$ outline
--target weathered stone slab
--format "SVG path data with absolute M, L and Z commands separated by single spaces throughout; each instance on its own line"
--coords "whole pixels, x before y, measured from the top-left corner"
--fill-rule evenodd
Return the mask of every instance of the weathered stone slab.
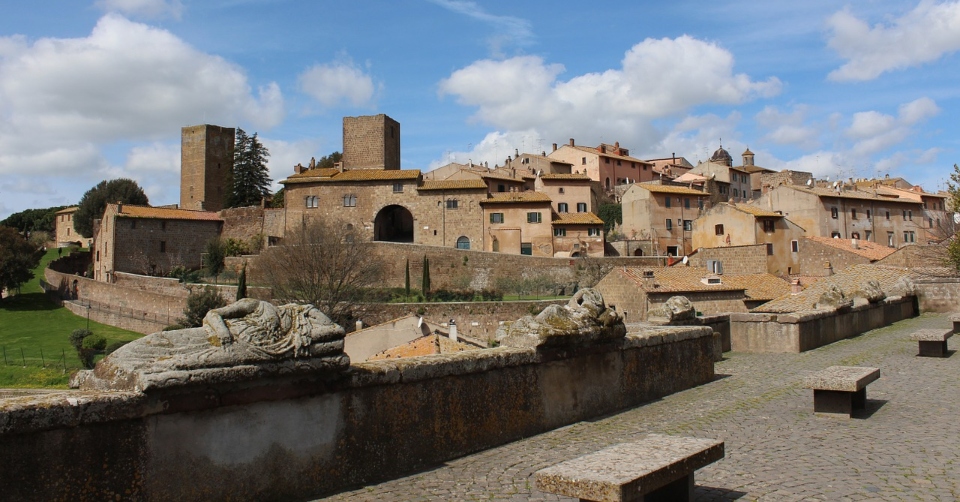
M 910 339 L 916 341 L 944 342 L 953 335 L 953 329 L 921 329 L 914 332 L 910 335 Z
M 690 476 L 698 469 L 724 457 L 724 443 L 718 440 L 650 434 L 640 441 L 620 444 L 540 470 L 536 474 L 536 488 L 542 491 L 594 501 L 619 501 L 642 500 L 645 495 Z
M 505 323 L 497 329 L 496 339 L 503 346 L 522 348 L 551 348 L 598 344 L 604 342 L 621 341 L 627 332 L 622 317 L 613 309 L 609 308 L 598 291 L 588 288 L 578 292 L 572 297 L 567 306 L 550 305 L 536 316 L 526 316 L 514 322 Z
M 832 366 L 805 378 L 803 382 L 804 388 L 819 390 L 850 392 L 856 392 L 864 389 L 867 385 L 881 377 L 879 368 L 864 367 Z

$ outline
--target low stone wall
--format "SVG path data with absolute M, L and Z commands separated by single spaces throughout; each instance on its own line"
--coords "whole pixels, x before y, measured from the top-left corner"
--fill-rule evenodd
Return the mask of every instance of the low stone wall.
M 913 281 L 916 288 L 919 305 L 922 312 L 957 312 L 960 308 L 960 277 L 934 277 L 915 277 Z
M 457 457 L 637 405 L 714 379 L 712 329 L 701 327 L 653 329 L 631 334 L 621 341 L 586 348 L 541 350 L 506 347 L 408 359 L 355 364 L 339 380 L 329 381 L 329 376 L 311 375 L 162 394 L 72 392 L 7 399 L 0 408 L 0 484 L 7 500 L 302 500 L 417 471 Z
M 863 305 L 837 311 L 815 310 L 787 314 L 735 313 L 730 315 L 731 350 L 747 352 L 803 352 L 908 318 L 918 315 L 919 311 L 916 296 L 886 298 L 877 303 Z

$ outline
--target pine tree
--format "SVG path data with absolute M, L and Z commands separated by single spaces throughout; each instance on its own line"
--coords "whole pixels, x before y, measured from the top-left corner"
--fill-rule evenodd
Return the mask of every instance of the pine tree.
M 229 182 L 231 188 L 226 203 L 227 207 L 241 207 L 259 205 L 264 197 L 269 197 L 271 193 L 270 187 L 272 182 L 267 165 L 267 159 L 270 155 L 268 150 L 259 140 L 256 133 L 249 137 L 243 129 L 237 128 L 234 149 L 234 164 Z

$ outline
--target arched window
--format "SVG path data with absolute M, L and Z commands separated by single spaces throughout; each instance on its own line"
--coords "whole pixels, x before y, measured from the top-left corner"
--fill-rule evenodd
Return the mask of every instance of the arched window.
M 605 188 L 608 189 L 610 188 L 610 180 L 608 176 L 605 180 Z
M 462 249 L 469 250 L 470 248 L 470 242 L 469 238 L 465 236 L 462 236 L 457 239 L 457 241 L 456 245 L 458 249 Z

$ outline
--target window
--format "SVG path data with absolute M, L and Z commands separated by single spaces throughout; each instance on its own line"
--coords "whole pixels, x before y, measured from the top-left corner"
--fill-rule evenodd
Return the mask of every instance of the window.
M 703 199 L 699 199 L 698 197 L 698 208 L 701 210 L 705 209 L 704 208 L 704 203 Z
M 894 234 L 894 232 L 887 231 L 888 242 L 888 246 L 891 247 L 895 247 Z
M 521 255 L 532 255 L 532 244 L 530 243 L 521 243 Z
M 356 195 L 350 194 L 343 196 L 343 206 L 346 207 L 354 207 L 356 206 L 356 202 L 357 200 Z
M 689 209 L 690 209 L 690 199 L 688 198 L 684 198 L 684 208 Z
M 457 239 L 456 247 L 459 249 L 469 250 L 470 248 L 470 242 L 469 238 L 465 236 L 462 236 Z
M 867 210 L 866 213 L 866 217 L 868 220 L 871 219 L 872 215 L 871 210 Z
M 715 235 L 721 236 L 724 235 L 724 228 L 723 224 L 716 224 L 715 227 Z
M 558 191 L 559 194 L 564 194 L 565 192 L 565 191 L 564 187 L 560 187 Z
M 763 226 L 764 232 L 771 233 L 775 231 L 775 221 L 770 219 L 767 219 L 763 220 Z
M 885 215 L 887 220 L 891 219 L 890 218 L 890 212 L 888 211 L 886 211 L 886 215 Z
M 905 231 L 904 234 L 904 242 L 907 243 L 911 243 L 915 242 L 915 232 L 911 231 Z
M 164 241 L 160 241 L 160 251 L 161 253 L 165 253 L 166 251 L 166 242 Z
M 608 189 L 610 188 L 610 178 L 608 177 L 606 178 L 605 179 L 605 188 Z
M 832 207 L 834 208 L 831 208 L 831 216 L 833 219 L 837 219 L 838 217 L 838 210 L 836 207 Z
M 673 219 L 669 219 L 669 218 L 665 220 L 665 224 L 666 228 L 668 231 L 672 230 L 672 225 L 673 227 L 672 220 Z
M 860 235 L 859 232 L 852 232 L 851 235 L 851 239 L 860 239 Z
M 403 191 L 403 184 L 401 183 L 394 183 L 393 186 L 393 192 L 396 193 L 402 193 Z
M 540 212 L 528 212 L 527 215 L 527 223 L 541 223 L 542 221 Z
M 588 228 L 588 236 L 600 236 L 601 229 L 598 227 L 596 228 Z
M 735 197 L 739 197 L 739 190 L 735 188 L 733 190 L 733 196 Z
M 791 251 L 795 253 L 799 252 L 799 241 L 797 240 L 792 240 L 791 243 Z
M 317 208 L 318 206 L 318 197 L 316 196 L 309 196 L 305 197 L 305 207 L 310 208 Z
M 865 240 L 869 241 L 871 240 L 872 232 L 873 231 L 867 230 L 865 232 Z
M 616 165 L 619 166 L 621 165 L 621 160 L 617 160 Z
M 582 165 L 585 165 L 587 163 L 587 159 L 586 157 L 582 157 L 581 161 Z
M 71 229 L 68 226 L 66 229 L 66 233 L 69 237 Z
M 506 190 L 506 188 L 504 184 L 498 184 L 497 189 L 498 192 L 505 192 Z
M 933 228 L 933 220 L 932 218 L 928 218 L 929 226 L 929 228 Z
M 559 203 L 558 206 L 558 212 L 561 213 L 568 213 L 568 204 L 566 203 Z
M 855 208 L 851 208 L 851 219 L 857 219 L 857 212 Z
M 766 252 L 768 256 L 772 256 L 774 254 L 774 250 L 773 243 L 766 243 Z
M 450 199 L 446 200 L 446 209 L 458 209 L 458 200 L 456 199 Z
M 585 203 L 577 203 L 577 212 L 580 213 L 587 212 L 587 204 Z
M 554 236 L 557 237 L 565 237 L 566 235 L 566 229 L 564 228 L 554 228 Z
M 692 231 L 692 220 L 683 220 L 683 230 L 686 231 Z
M 907 213 L 907 219 L 911 221 L 912 221 L 912 210 L 908 210 Z
M 667 246 L 667 255 L 670 256 L 678 256 L 679 252 L 679 250 L 678 246 Z
M 608 158 L 604 158 L 605 163 L 608 164 L 610 163 L 610 159 Z
M 665 206 L 666 208 L 670 208 L 672 203 L 671 202 L 671 198 L 672 197 L 668 196 L 666 197 L 665 198 Z
M 840 238 L 841 236 L 841 234 L 839 232 L 835 231 L 831 233 L 831 237 L 834 238 Z
M 490 213 L 490 223 L 499 224 L 505 223 L 504 222 L 504 213 Z

